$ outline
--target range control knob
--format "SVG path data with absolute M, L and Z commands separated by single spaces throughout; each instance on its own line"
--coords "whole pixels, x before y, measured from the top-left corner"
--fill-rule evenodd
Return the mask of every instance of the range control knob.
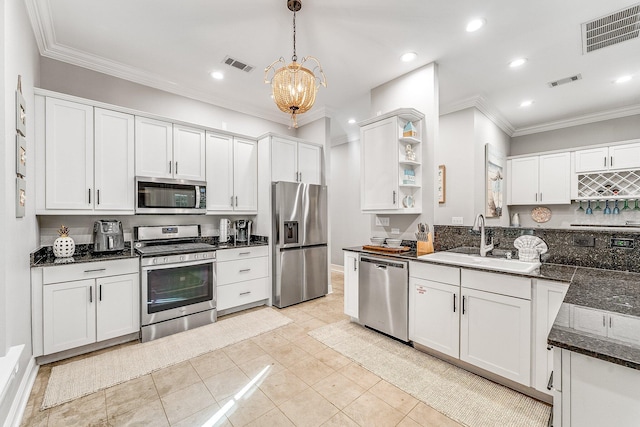
M 202 258 L 208 258 L 208 253 L 203 253 L 202 256 Z
M 168 263 L 169 261 L 169 257 L 165 257 L 163 260 L 164 263 Z
M 158 259 L 156 258 L 153 259 L 153 264 L 157 264 L 158 263 Z
M 185 256 L 183 255 L 181 256 L 180 257 L 180 261 L 184 261 L 185 260 Z
M 194 259 L 198 259 L 199 258 L 199 254 L 194 254 L 193 257 Z

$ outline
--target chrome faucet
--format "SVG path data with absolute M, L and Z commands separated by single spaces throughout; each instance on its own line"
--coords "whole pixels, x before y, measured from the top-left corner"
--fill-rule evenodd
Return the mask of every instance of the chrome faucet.
M 474 222 L 472 229 L 474 231 L 480 231 L 481 235 L 480 248 L 480 256 L 485 257 L 487 253 L 494 249 L 493 241 L 493 237 L 488 245 L 486 242 L 485 225 L 485 219 L 482 214 L 478 214 Z

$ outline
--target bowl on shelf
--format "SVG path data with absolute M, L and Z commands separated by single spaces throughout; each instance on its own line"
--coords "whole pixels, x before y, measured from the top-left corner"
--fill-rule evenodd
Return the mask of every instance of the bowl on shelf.
M 371 237 L 370 239 L 372 246 L 382 246 L 382 245 L 384 242 L 385 238 L 383 237 Z
M 387 246 L 391 248 L 397 248 L 401 247 L 402 241 L 401 239 L 395 239 L 387 238 L 386 241 Z

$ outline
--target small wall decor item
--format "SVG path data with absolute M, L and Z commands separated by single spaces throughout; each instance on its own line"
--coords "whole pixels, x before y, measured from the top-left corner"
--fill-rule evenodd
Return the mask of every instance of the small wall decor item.
M 62 225 L 58 231 L 59 237 L 54 241 L 53 250 L 54 256 L 58 258 L 65 258 L 70 257 L 74 254 L 75 250 L 75 243 L 73 239 L 69 235 L 69 231 L 68 227 Z
M 20 218 L 24 217 L 25 213 L 26 201 L 26 183 L 24 179 L 20 177 L 16 177 L 16 217 Z
M 22 136 L 26 136 L 26 105 L 23 95 L 22 97 L 21 82 L 21 77 L 19 74 L 18 79 L 18 87 L 16 91 L 16 131 L 20 133 Z
M 506 159 L 504 154 L 490 144 L 486 144 L 485 148 L 486 170 L 485 168 L 486 182 L 486 217 L 498 217 L 502 215 L 503 197 L 503 188 L 504 170 Z
M 445 165 L 438 165 L 437 181 L 438 201 L 439 205 L 445 203 L 446 199 L 446 169 Z
M 26 177 L 26 141 L 24 137 L 17 133 L 16 138 L 16 174 L 22 177 Z
M 416 181 L 415 180 L 415 171 L 412 169 L 404 169 L 403 182 L 403 184 L 408 185 L 415 185 Z
M 417 135 L 417 131 L 415 127 L 412 122 L 407 122 L 403 129 L 403 137 L 416 137 Z
M 407 144 L 405 148 L 405 156 L 406 160 L 411 161 L 415 161 L 416 159 L 416 155 L 412 148 L 411 144 Z

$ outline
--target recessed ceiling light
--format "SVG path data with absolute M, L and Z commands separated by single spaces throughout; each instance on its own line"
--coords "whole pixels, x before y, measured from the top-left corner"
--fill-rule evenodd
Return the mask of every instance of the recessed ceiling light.
M 474 32 L 478 30 L 485 25 L 486 21 L 486 20 L 481 18 L 479 19 L 475 19 L 469 22 L 466 27 L 466 31 L 469 32 Z
M 348 120 L 348 123 L 351 124 L 355 124 L 356 122 L 357 121 L 353 118 L 352 118 Z
M 532 105 L 534 101 L 530 100 L 526 100 L 521 102 L 520 107 L 528 107 Z
M 512 60 L 509 64 L 509 65 L 511 68 L 515 68 L 521 66 L 527 62 L 527 59 L 525 58 L 519 58 Z
M 214 71 L 212 72 L 211 73 L 211 77 L 217 80 L 221 80 L 224 78 L 224 74 L 222 72 L 218 71 Z
M 409 62 L 415 60 L 417 57 L 417 53 L 413 52 L 407 52 L 402 55 L 400 59 L 404 62 Z
M 618 84 L 623 83 L 630 82 L 628 81 L 632 80 L 632 76 L 630 75 L 625 75 L 627 76 L 622 76 L 616 79 L 615 82 L 616 83 Z

